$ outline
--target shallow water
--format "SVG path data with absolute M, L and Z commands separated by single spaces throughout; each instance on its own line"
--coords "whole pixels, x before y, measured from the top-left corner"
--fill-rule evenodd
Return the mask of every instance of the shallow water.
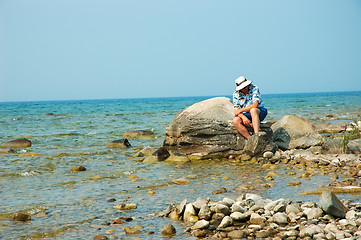
M 261 184 L 269 183 L 264 178 L 270 170 L 260 165 L 243 164 L 233 161 L 202 161 L 185 164 L 179 168 L 178 164 L 164 162 L 154 163 L 142 163 L 141 158 L 131 157 L 144 147 L 158 147 L 162 145 L 165 129 L 177 112 L 184 108 L 209 97 L 187 98 L 133 99 L 78 101 L 12 103 L 0 103 L 0 137 L 3 142 L 26 136 L 32 141 L 32 147 L 18 150 L 17 154 L 0 154 L 0 239 L 91 239 L 97 235 L 113 235 L 119 238 L 136 239 L 161 239 L 160 229 L 171 220 L 154 216 L 165 209 L 169 203 L 180 203 L 184 198 L 194 202 L 199 197 L 209 197 L 213 200 L 220 200 L 225 197 L 237 198 L 242 192 L 258 193 L 269 199 L 289 198 L 295 201 L 317 200 L 317 196 L 300 196 L 300 191 L 317 189 L 319 184 L 328 184 L 328 176 L 319 174 L 307 179 L 294 179 L 283 166 L 273 171 L 279 174 L 273 178 L 276 185 L 266 190 Z M 278 119 L 286 114 L 296 114 L 318 121 L 330 113 L 346 121 L 351 121 L 360 117 L 361 92 L 350 94 L 321 94 L 265 95 L 264 100 L 269 109 L 268 119 Z M 133 147 L 127 149 L 110 149 L 105 146 L 110 142 L 121 138 L 124 132 L 141 129 L 154 131 L 157 137 L 150 139 L 128 138 Z M 17 211 L 30 213 L 33 221 L 26 223 L 11 222 L 11 214 Z M 120 216 L 133 217 L 133 221 L 118 225 L 105 226 L 101 223 L 108 222 Z M 182 233 L 187 226 L 179 222 L 173 222 L 179 234 L 173 239 L 195 239 Z M 126 211 L 115 210 L 115 203 L 137 203 L 137 209 Z M 133 236 L 126 236 L 122 228 L 142 225 L 141 233 Z M 170 180 L 178 178 L 188 178 L 191 183 L 187 185 L 174 185 Z M 71 168 L 81 165 L 87 168 L 85 172 L 70 172 Z M 227 193 L 215 195 L 211 192 L 222 187 L 227 188 Z M 286 182 L 298 182 L 302 182 L 299 188 L 286 186 Z M 20 157 L 20 153 L 37 153 L 40 156 Z M 255 186 L 255 189 L 240 191 L 239 186 Z M 359 196 L 348 196 L 342 196 L 351 200 L 357 200 Z M 42 115 L 50 112 L 56 114 L 48 116 Z M 149 195 L 148 190 L 154 190 L 154 194 Z M 115 197 L 116 202 L 106 202 Z M 36 214 L 46 211 L 46 216 Z M 105 234 L 109 229 L 115 232 Z

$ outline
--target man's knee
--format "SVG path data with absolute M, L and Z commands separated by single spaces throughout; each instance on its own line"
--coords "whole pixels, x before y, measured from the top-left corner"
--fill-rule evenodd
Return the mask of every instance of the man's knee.
M 251 108 L 250 110 L 250 114 L 253 115 L 257 114 L 255 115 L 259 116 L 260 114 L 260 110 L 257 108 Z
M 238 117 L 234 117 L 232 123 L 234 124 L 232 125 L 238 126 L 236 125 L 242 124 L 242 120 Z

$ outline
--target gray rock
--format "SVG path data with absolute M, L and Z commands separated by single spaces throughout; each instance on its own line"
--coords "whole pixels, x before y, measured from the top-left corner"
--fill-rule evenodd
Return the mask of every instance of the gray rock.
M 225 97 L 217 97 L 196 103 L 182 110 L 176 115 L 171 123 L 167 126 L 163 146 L 168 149 L 189 155 L 194 153 L 198 156 L 206 156 L 214 154 L 223 154 L 229 151 L 240 151 L 244 148 L 246 141 L 238 132 L 235 128 L 232 123 L 234 116 L 234 109 L 230 99 Z M 272 132 L 270 128 L 267 124 L 261 124 L 261 131 L 268 132 L 270 140 L 272 137 Z
M 210 209 L 207 204 L 206 204 L 202 206 L 199 211 L 198 215 L 199 219 L 203 219 L 207 220 L 211 219 L 212 215 L 212 213 Z
M 265 218 L 256 213 L 252 213 L 249 221 L 252 224 L 261 224 L 265 222 L 266 220 Z
M 243 213 L 246 212 L 246 209 L 243 207 L 238 203 L 235 203 L 231 206 L 232 212 L 239 212 Z
M 229 216 L 225 216 L 222 220 L 218 227 L 221 228 L 225 228 L 229 226 L 232 226 L 233 224 L 233 219 Z
M 349 143 L 347 145 L 347 151 L 353 154 L 357 154 L 357 155 L 361 154 L 361 139 L 356 139 L 349 141 Z
M 243 213 L 239 212 L 234 212 L 229 216 L 235 221 L 243 222 L 247 220 L 246 214 L 245 216 Z
M 311 225 L 301 230 L 299 236 L 302 238 L 309 237 L 313 238 L 312 237 L 315 235 L 319 233 L 324 233 L 324 232 L 321 227 L 320 227 L 317 225 Z
M 184 216 L 183 217 L 185 221 L 186 221 L 193 216 L 196 216 L 196 212 L 192 204 L 193 203 L 188 203 L 185 208 L 184 212 Z
M 280 213 L 282 212 L 277 212 L 277 213 L 273 215 L 273 218 L 274 222 L 280 225 L 284 225 L 288 224 L 288 220 L 287 216 L 284 212 Z
M 347 209 L 340 201 L 336 196 L 335 194 L 328 190 L 324 190 L 320 197 L 319 204 L 319 205 L 325 212 L 335 217 L 340 218 L 345 218 L 345 217 L 347 210 Z
M 276 211 L 275 211 L 275 207 L 278 205 L 284 206 L 285 209 L 286 205 L 286 201 L 282 198 L 275 201 L 272 201 L 265 205 L 264 208 L 266 210 L 271 211 L 278 212 Z M 279 211 L 279 208 L 278 209 Z
M 355 220 L 359 217 L 358 216 L 355 210 L 351 210 L 347 212 L 345 216 L 347 220 Z
M 324 154 L 339 154 L 343 153 L 343 147 L 342 140 L 340 139 L 332 139 L 326 138 L 323 144 L 322 143 L 321 152 Z
M 231 199 L 226 197 L 227 198 L 223 198 L 222 202 L 225 203 L 226 203 L 227 206 L 231 207 L 235 202 L 235 201 Z
M 197 198 L 197 199 L 194 203 L 193 201 L 193 205 L 196 210 L 200 210 L 203 205 L 207 205 L 209 201 L 209 199 L 205 198 Z
M 216 204 L 216 212 L 218 213 L 222 213 L 226 215 L 230 215 L 231 213 L 231 211 L 229 207 L 225 205 L 221 204 L 217 203 L 219 204 Z
M 266 152 L 264 152 L 263 156 L 264 158 L 269 159 L 273 157 L 274 156 L 272 152 L 268 151 Z
M 292 205 L 287 205 L 285 210 L 286 212 L 286 214 L 288 214 L 292 212 L 296 214 L 302 211 L 302 210 L 299 205 L 295 204 L 290 204 Z
M 199 220 L 201 221 L 197 221 L 191 228 L 192 230 L 199 229 L 205 229 L 209 228 L 210 224 L 208 221 L 204 220 Z
M 184 213 L 185 207 L 187 204 L 187 200 L 185 199 L 180 203 L 181 204 L 176 207 L 177 211 L 178 214 L 181 215 Z
M 318 134 L 315 126 L 312 122 L 307 119 L 298 116 L 292 115 L 285 115 L 281 119 L 271 126 L 274 133 L 272 138 L 279 148 L 283 150 L 299 148 L 308 148 L 312 146 L 320 145 L 322 142 L 322 135 Z
M 317 219 L 323 216 L 323 211 L 322 209 L 317 207 L 318 208 L 307 208 L 303 211 L 307 216 L 307 218 L 308 220 Z
M 265 132 L 258 132 L 251 136 L 246 142 L 244 149 L 245 152 L 251 155 L 257 155 L 261 154 L 268 144 L 269 143 L 267 133 Z

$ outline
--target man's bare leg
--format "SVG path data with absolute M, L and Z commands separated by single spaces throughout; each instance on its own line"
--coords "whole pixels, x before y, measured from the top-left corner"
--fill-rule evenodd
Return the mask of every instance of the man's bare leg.
M 252 119 L 252 123 L 255 134 L 256 133 L 260 131 L 260 110 L 257 108 L 252 108 L 250 111 L 250 112 Z
M 241 118 L 237 117 L 235 117 L 232 122 L 233 122 L 233 123 L 237 130 L 241 135 L 247 139 L 251 136 L 248 131 L 246 127 L 243 124 L 243 122 Z

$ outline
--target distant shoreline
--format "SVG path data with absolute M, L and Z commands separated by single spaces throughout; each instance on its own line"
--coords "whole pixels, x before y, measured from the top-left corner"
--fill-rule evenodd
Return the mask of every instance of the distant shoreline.
M 187 96 L 165 97 L 157 97 L 121 98 L 97 99 L 76 99 L 54 100 L 38 100 L 16 101 L 6 101 L 0 102 L 0 104 L 23 104 L 44 103 L 59 103 L 82 102 L 103 102 L 101 101 L 109 102 L 111 101 L 144 100 L 146 99 L 153 100 L 180 99 L 195 98 L 203 99 L 217 97 L 227 97 L 232 98 L 232 93 L 225 95 L 220 95 L 198 96 Z M 262 93 L 262 97 L 273 97 L 282 96 L 286 97 L 293 96 L 313 96 L 317 95 L 321 96 L 344 95 L 348 94 L 355 95 L 361 94 L 361 91 L 340 91 L 338 92 L 317 92 L 295 93 Z

